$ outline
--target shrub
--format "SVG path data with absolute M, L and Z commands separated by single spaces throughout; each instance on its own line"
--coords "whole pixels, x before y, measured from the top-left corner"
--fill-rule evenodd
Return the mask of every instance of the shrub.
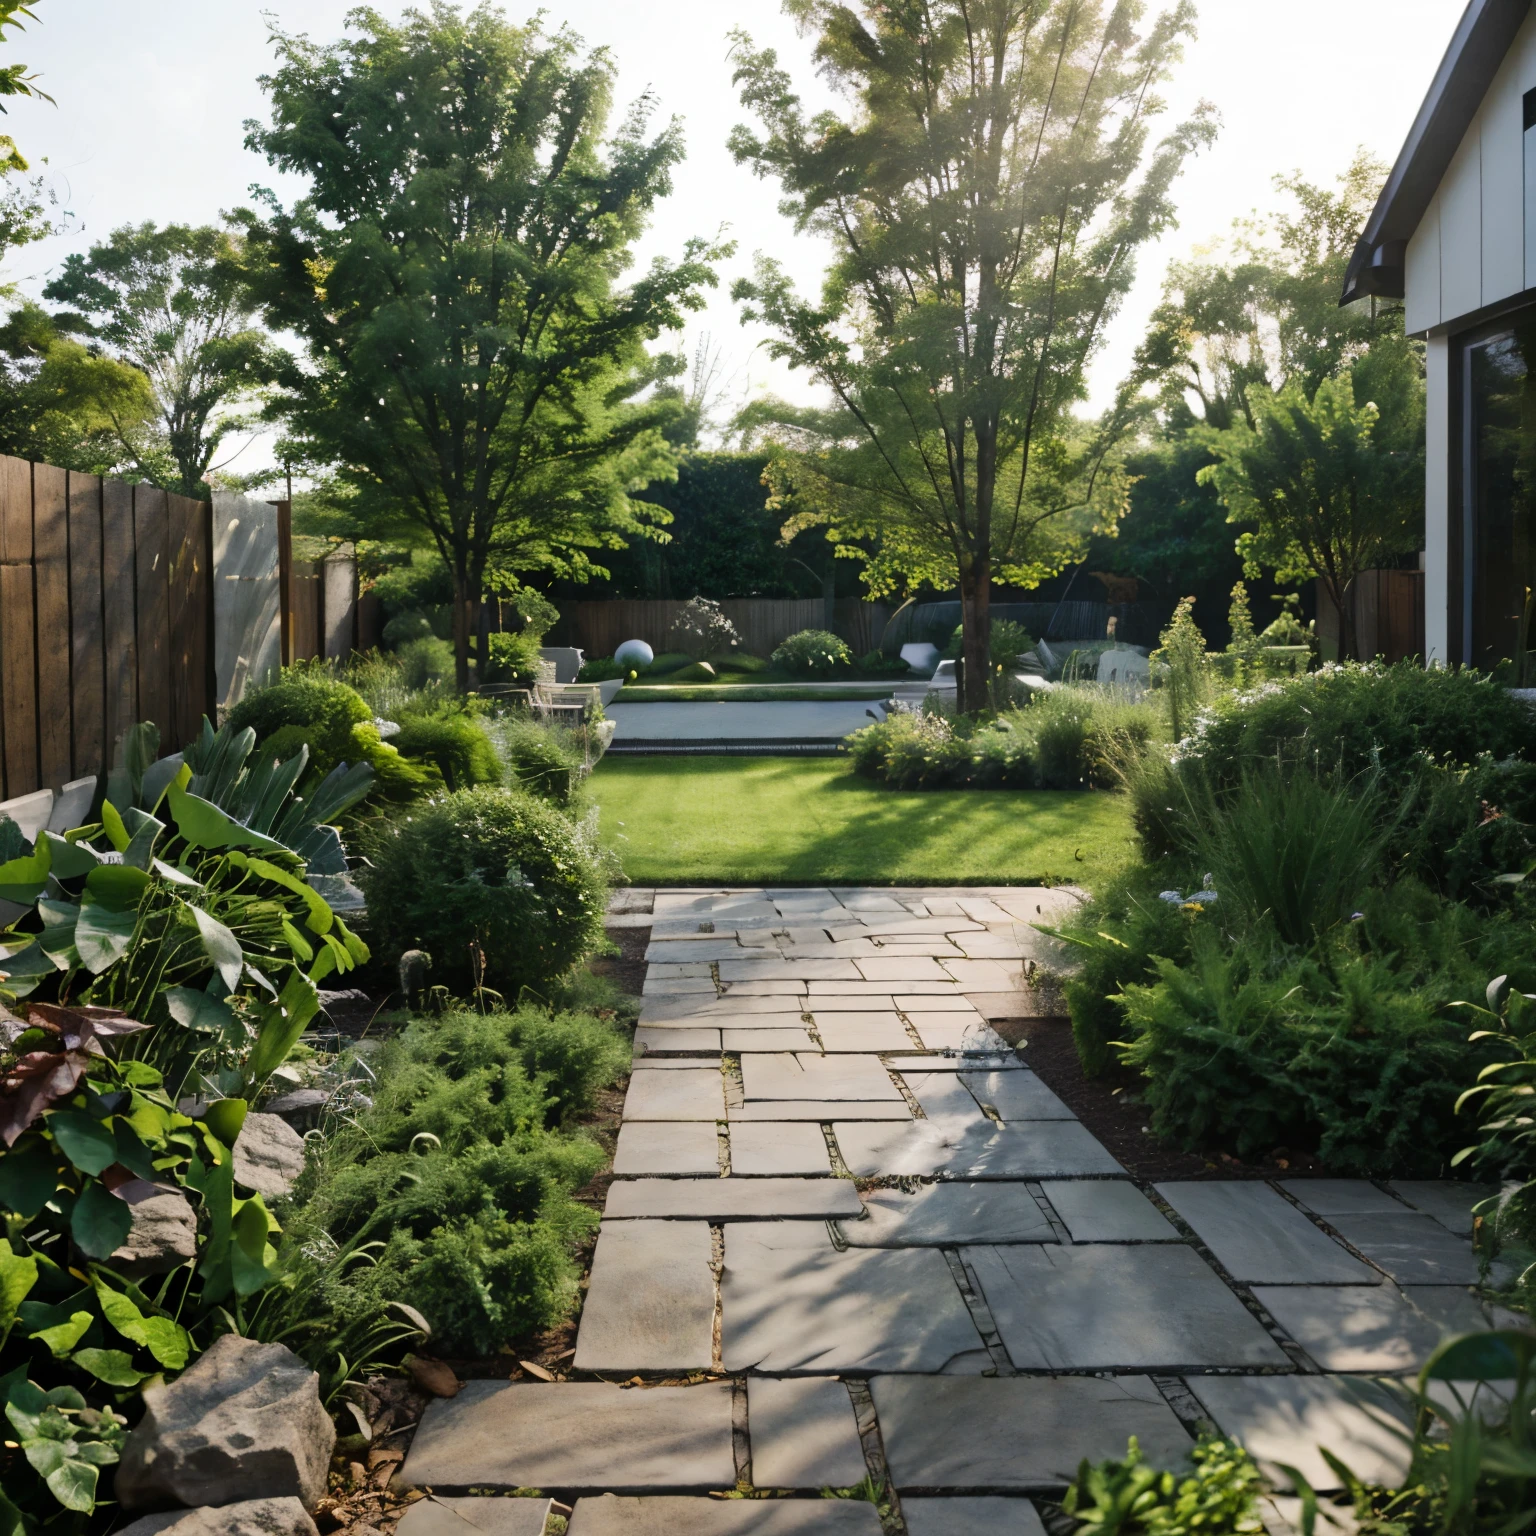
M 724 615 L 718 602 L 702 597 L 695 597 L 683 605 L 673 622 L 670 639 L 695 662 L 718 652 L 727 652 L 740 644 L 740 637 L 733 624 Z
M 428 761 L 437 767 L 449 791 L 489 784 L 500 784 L 503 776 L 502 763 L 491 741 L 479 723 L 463 715 L 412 715 L 403 719 L 391 743 L 404 758 Z
M 911 670 L 908 663 L 899 657 L 888 657 L 881 651 L 877 649 L 869 652 L 859 660 L 858 665 L 860 671 L 866 675 L 880 677 L 899 677 L 908 675 Z
M 1119 786 L 1127 764 L 1142 756 L 1157 733 L 1158 717 L 1151 704 L 1130 702 L 1113 693 L 1090 685 L 1038 693 L 1016 717 L 1021 729 L 1033 735 L 1042 783 L 1048 788 L 1073 789 L 1088 787 L 1107 789 Z
M 735 652 L 727 655 L 711 658 L 718 672 L 753 675 L 768 671 L 770 667 L 769 662 L 763 658 L 740 652 Z
M 541 656 L 541 636 L 526 629 L 518 633 L 493 633 L 487 637 L 487 658 L 483 681 L 530 690 L 539 681 Z
M 596 683 L 626 678 L 630 670 L 611 657 L 603 657 L 586 660 L 578 672 L 577 681 L 583 683 Z
M 567 733 L 555 727 L 545 725 L 525 715 L 515 715 L 496 722 L 492 729 L 515 786 L 563 808 L 571 804 L 578 787 L 583 756 Z
M 1248 1452 L 1235 1442 L 1205 1434 L 1190 1451 L 1194 1474 L 1159 1471 L 1146 1464 L 1135 1436 L 1130 1438 L 1126 1457 L 1092 1464 L 1084 1460 L 1062 1503 L 1062 1511 L 1078 1521 L 1078 1536 L 1239 1536 L 1261 1536 L 1265 1528 L 1256 1515 L 1256 1504 L 1264 1489 L 1260 1471 Z
M 312 766 L 324 774 L 356 753 L 352 735 L 354 725 L 371 723 L 373 716 L 363 697 L 321 665 L 303 665 L 285 670 L 278 682 L 250 692 L 228 712 L 227 722 L 235 732 L 252 729 L 262 747 L 284 727 L 296 727 L 312 750 Z
M 1457 1085 L 1472 1081 L 1488 1050 L 1471 1043 L 1454 1005 L 1479 984 L 1478 953 L 1495 944 L 1513 950 L 1509 935 L 1481 933 L 1475 915 L 1410 884 L 1367 896 L 1361 919 L 1312 952 L 1279 951 L 1264 943 L 1224 944 L 1211 910 L 1197 917 L 1188 961 L 1157 960 L 1152 981 L 1124 987 L 1126 1062 L 1143 1070 L 1153 1130 L 1191 1150 L 1226 1150 L 1244 1159 L 1260 1158 L 1281 1147 L 1313 1153 L 1332 1171 L 1344 1175 L 1439 1175 L 1461 1140 L 1454 1113 Z
M 1172 739 L 1179 742 L 1194 725 L 1199 711 L 1212 695 L 1213 679 L 1205 638 L 1193 619 L 1194 598 L 1186 597 L 1179 601 L 1169 625 L 1161 634 L 1159 647 L 1151 657 L 1167 708 Z
M 584 833 L 548 804 L 524 792 L 479 787 L 445 796 L 395 820 L 374 837 L 363 882 L 377 944 L 389 960 L 410 948 L 422 948 L 433 956 L 435 979 L 466 996 L 480 981 L 509 995 L 553 980 L 591 952 L 601 938 L 606 889 L 599 855 Z
M 796 675 L 811 677 L 830 677 L 836 669 L 852 665 L 852 653 L 845 642 L 826 631 L 806 630 L 788 637 L 774 651 L 771 658 L 773 665 Z

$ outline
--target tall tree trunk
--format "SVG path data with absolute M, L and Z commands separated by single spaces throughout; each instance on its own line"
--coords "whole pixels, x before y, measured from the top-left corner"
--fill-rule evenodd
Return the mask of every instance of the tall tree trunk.
M 969 554 L 960 563 L 960 585 L 962 612 L 962 649 L 963 661 L 961 685 L 957 693 L 957 708 L 967 713 L 987 708 L 990 701 L 990 570 L 987 562 Z
M 466 693 L 470 686 L 470 641 L 477 634 L 480 591 L 480 580 L 462 564 L 456 564 L 452 630 L 455 653 L 455 687 L 461 693 Z

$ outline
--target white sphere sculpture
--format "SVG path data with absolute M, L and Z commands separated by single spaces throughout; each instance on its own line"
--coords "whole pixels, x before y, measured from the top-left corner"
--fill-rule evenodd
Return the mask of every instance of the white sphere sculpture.
M 648 667 L 654 660 L 654 653 L 650 645 L 642 640 L 632 639 L 621 644 L 616 650 L 614 656 L 615 661 L 622 666 L 638 670 Z

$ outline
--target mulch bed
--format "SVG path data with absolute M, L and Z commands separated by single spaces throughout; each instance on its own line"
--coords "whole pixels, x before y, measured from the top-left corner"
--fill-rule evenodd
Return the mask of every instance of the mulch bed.
M 1218 1179 L 1225 1180 L 1317 1176 L 1327 1172 L 1308 1155 L 1277 1148 L 1263 1164 L 1246 1164 L 1222 1154 L 1187 1153 L 1157 1139 L 1148 1129 L 1148 1112 L 1138 1096 L 1143 1079 L 1132 1070 L 1116 1066 L 1093 1080 L 1084 1076 L 1072 1037 L 1070 1021 L 1065 1018 L 995 1021 L 993 1027 L 1012 1044 L 1022 1045 L 1026 1064 L 1050 1087 L 1134 1178 L 1144 1181 Z

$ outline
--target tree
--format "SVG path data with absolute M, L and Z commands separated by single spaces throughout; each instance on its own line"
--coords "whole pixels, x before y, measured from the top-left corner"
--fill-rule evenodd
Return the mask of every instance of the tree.
M 205 478 L 224 440 L 251 423 L 237 408 L 254 400 L 273 364 L 273 344 L 254 324 L 254 307 L 238 276 L 238 251 L 231 233 L 215 228 L 147 224 L 116 229 L 107 241 L 66 259 L 61 272 L 44 290 L 44 298 L 73 308 L 55 317 L 59 329 L 87 337 L 145 376 L 156 408 L 150 420 L 125 419 L 114 424 L 127 459 L 146 479 L 187 496 L 207 496 Z
M 1200 471 L 1200 479 L 1217 486 L 1234 519 L 1256 524 L 1238 542 L 1250 574 L 1271 566 L 1283 580 L 1321 579 L 1341 618 L 1341 654 L 1353 657 L 1357 652 L 1351 589 L 1358 575 L 1387 557 L 1417 548 L 1422 526 L 1422 458 L 1409 449 L 1391 447 L 1376 430 L 1382 414 L 1373 402 L 1358 403 L 1354 376 L 1344 373 L 1322 381 L 1310 398 L 1300 380 L 1274 394 L 1260 384 L 1248 389 L 1246 417 L 1207 439 L 1216 462 Z
M 458 685 L 468 686 L 470 645 L 486 580 L 542 570 L 579 578 L 601 570 L 589 552 L 655 533 L 666 515 L 633 498 L 638 488 L 676 472 L 661 428 L 677 413 L 675 402 L 636 399 L 665 370 L 645 347 L 699 306 L 716 251 L 693 241 L 677 265 L 659 261 L 621 288 L 633 245 L 683 152 L 677 124 L 648 139 L 645 100 L 605 142 L 615 66 L 604 51 L 585 56 L 573 35 L 512 26 L 488 4 L 467 13 L 435 0 L 428 11 L 407 10 L 397 26 L 367 7 L 350 13 L 355 36 L 328 46 L 274 32 L 281 68 L 263 82 L 272 100 L 271 126 L 251 126 L 247 144 L 286 171 L 307 177 L 311 190 L 289 210 L 264 192 L 261 211 L 239 215 L 247 237 L 242 269 L 273 327 L 294 331 L 309 353 L 280 377 L 295 455 L 330 466 L 357 488 L 365 516 L 409 522 L 452 568 Z
M 821 412 L 780 413 L 776 483 L 789 511 L 822 523 L 850 555 L 857 535 L 875 541 L 865 580 L 876 593 L 925 580 L 961 589 L 967 708 L 985 705 L 991 580 L 1033 585 L 1080 553 L 1093 529 L 1113 525 L 1123 510 L 1124 479 L 1112 471 L 1120 415 L 1098 432 L 1076 425 L 1070 411 L 1084 394 L 1084 368 L 1132 280 L 1135 250 L 1172 223 L 1169 188 L 1186 156 L 1213 133 L 1206 107 L 1149 153 L 1149 122 L 1162 106 L 1156 93 L 1193 26 L 1193 8 L 1184 0 L 1142 32 L 1140 0 L 906 0 L 855 7 L 830 0 L 786 0 L 786 7 L 815 38 L 817 63 L 851 109 L 807 119 L 777 58 L 739 35 L 737 80 L 764 133 L 735 130 L 735 157 L 783 184 L 785 212 L 832 243 L 833 259 L 819 304 L 799 299 L 779 266 L 764 257 L 736 293 L 776 334 L 774 354 L 818 378 L 836 403 Z

